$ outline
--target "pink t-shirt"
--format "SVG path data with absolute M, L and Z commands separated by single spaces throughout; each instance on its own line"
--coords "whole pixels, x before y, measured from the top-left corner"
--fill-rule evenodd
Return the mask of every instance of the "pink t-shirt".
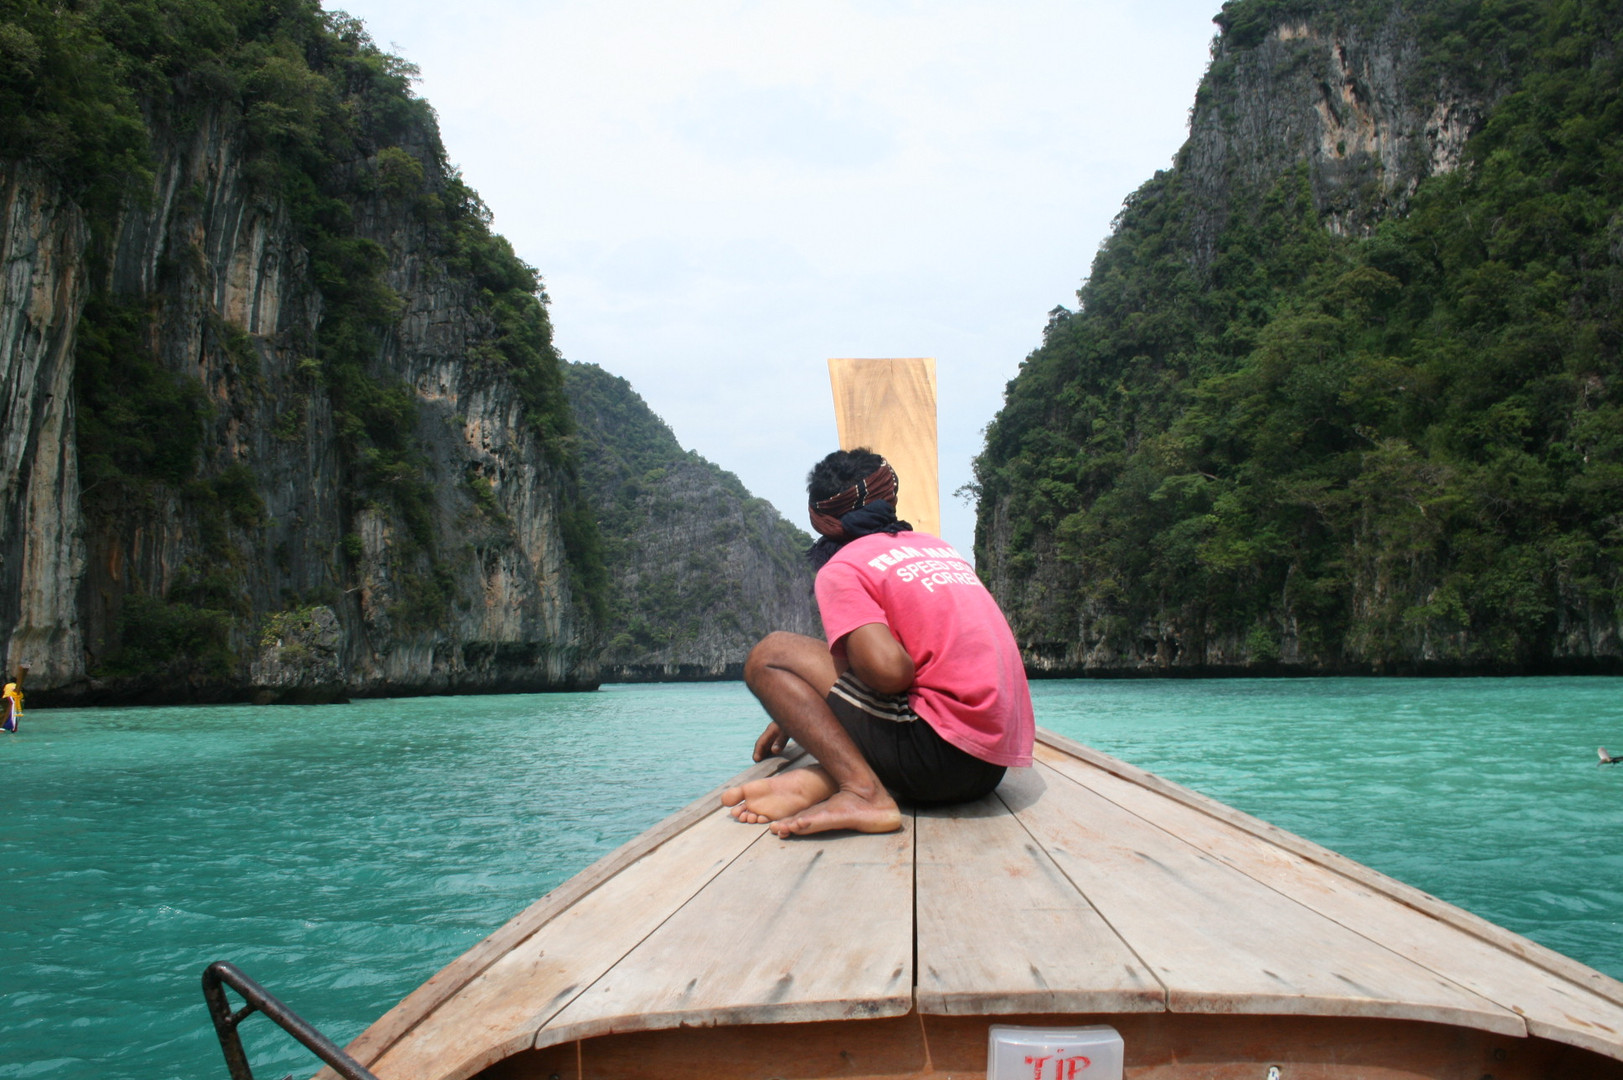
M 904 531 L 895 535 L 877 533 L 846 543 L 817 574 L 815 588 L 826 636 L 835 655 L 844 655 L 844 637 L 864 624 L 884 623 L 914 662 L 916 677 L 908 695 L 911 707 L 949 743 L 982 760 L 1004 766 L 1030 766 L 1035 722 L 1020 652 L 1006 620 L 968 561 L 943 541 L 928 534 Z

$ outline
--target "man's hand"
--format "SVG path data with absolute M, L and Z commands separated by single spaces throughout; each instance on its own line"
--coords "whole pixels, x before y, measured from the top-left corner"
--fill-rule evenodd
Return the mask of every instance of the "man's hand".
M 776 722 L 770 722 L 756 742 L 753 754 L 753 760 L 759 762 L 770 756 L 781 755 L 786 747 L 789 740 L 787 736 Z

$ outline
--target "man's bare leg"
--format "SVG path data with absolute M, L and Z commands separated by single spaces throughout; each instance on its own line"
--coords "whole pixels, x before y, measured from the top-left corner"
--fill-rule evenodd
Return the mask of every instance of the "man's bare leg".
M 772 831 L 781 836 L 845 829 L 867 832 L 889 832 L 901 827 L 901 812 L 824 700 L 839 673 L 824 641 L 780 631 L 769 636 L 753 649 L 745 665 L 745 680 L 776 725 L 815 756 L 832 784 L 832 792 L 819 801 L 791 809 L 772 819 Z M 768 792 L 789 797 L 776 810 L 793 804 L 791 784 L 803 783 L 787 773 L 769 779 Z M 750 805 L 747 793 L 741 796 L 746 813 L 766 815 Z

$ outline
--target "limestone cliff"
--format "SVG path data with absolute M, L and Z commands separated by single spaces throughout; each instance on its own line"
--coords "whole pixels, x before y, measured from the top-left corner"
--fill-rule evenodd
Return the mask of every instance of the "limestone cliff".
M 406 73 L 350 23 L 309 12 L 295 28 L 306 44 L 229 53 L 242 72 L 231 93 L 208 93 L 207 76 L 170 73 L 174 97 L 141 98 L 143 171 L 112 209 L 82 210 L 73 176 L 21 159 L 1 160 L 0 431 L 0 624 L 6 665 L 29 661 L 31 701 L 318 700 L 354 695 L 574 688 L 596 685 L 597 634 L 588 595 L 601 577 L 567 442 L 569 417 L 538 280 L 488 228 L 488 215 L 447 164 L 430 111 L 405 93 Z M 31 42 L 53 27 L 36 21 Z
M 804 556 L 811 539 L 785 521 L 769 503 L 751 497 L 735 476 L 680 446 L 672 433 L 624 380 L 590 364 L 568 364 L 565 377 L 581 436 L 583 482 L 605 538 L 604 559 L 611 583 L 601 671 L 607 681 L 636 681 L 738 677 L 749 648 L 769 631 L 784 630 L 821 637 L 811 589 L 813 575 Z
M 33 662 L 32 686 L 57 687 L 84 676 L 84 644 L 77 612 L 77 588 L 83 577 L 85 550 L 82 538 L 72 404 L 74 329 L 89 286 L 81 257 L 88 235 L 82 214 L 47 178 L 23 168 L 3 172 L 4 216 L 0 221 L 0 439 L 0 627 L 8 629 L 7 670 L 24 658 Z
M 1229 0 L 1176 162 L 1132 193 L 1079 293 L 1077 310 L 1053 310 L 1041 344 L 1023 363 L 977 461 L 979 570 L 1009 614 L 1032 670 L 1057 674 L 1623 671 L 1623 550 L 1617 546 L 1623 452 L 1623 269 L 1616 242 L 1623 139 L 1614 120 L 1623 98 L 1616 5 L 1286 0 Z
M 1262 192 L 1294 165 L 1305 164 L 1316 208 L 1326 229 L 1341 235 L 1365 235 L 1383 218 L 1402 213 L 1422 180 L 1457 167 L 1467 137 L 1479 126 L 1498 87 L 1430 63 L 1420 37 L 1424 31 L 1410 8 L 1390 4 L 1382 17 L 1366 21 L 1329 18 L 1315 5 L 1254 5 L 1255 15 L 1236 4 L 1217 20 L 1226 30 L 1215 42 L 1212 60 L 1192 108 L 1189 139 L 1178 155 L 1177 167 L 1188 183 L 1190 250 L 1200 266 L 1210 266 L 1237 191 Z M 1245 24 L 1233 25 L 1237 6 Z

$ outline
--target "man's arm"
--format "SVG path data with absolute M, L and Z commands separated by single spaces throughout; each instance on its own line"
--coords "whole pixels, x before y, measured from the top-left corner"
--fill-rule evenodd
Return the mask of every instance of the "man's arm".
M 876 622 L 862 625 L 845 637 L 846 654 L 851 668 L 866 685 L 881 693 L 898 694 L 907 691 L 913 684 L 916 673 L 913 661 L 885 624 Z

